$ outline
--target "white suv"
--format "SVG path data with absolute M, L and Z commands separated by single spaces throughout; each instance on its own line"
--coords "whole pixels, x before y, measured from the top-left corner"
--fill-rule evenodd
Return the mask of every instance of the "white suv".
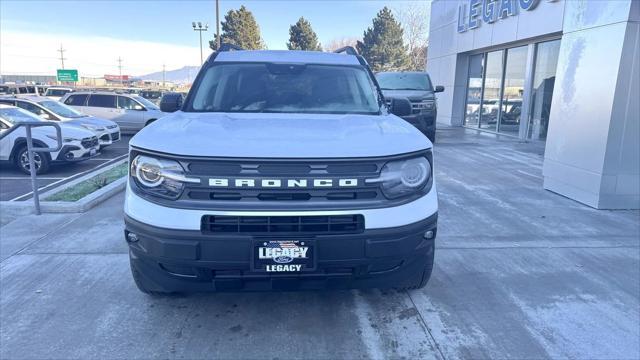
M 128 243 L 133 278 L 141 291 L 149 293 L 200 291 L 389 287 L 416 288 L 426 285 L 433 267 L 438 205 L 431 142 L 419 130 L 399 117 L 411 114 L 412 107 L 408 98 L 394 98 L 388 107 L 367 62 L 350 47 L 345 54 L 297 51 L 217 51 L 204 63 L 182 108 L 141 131 L 130 140 L 130 174 L 125 197 L 125 238 Z M 177 110 L 170 106 L 172 95 L 167 93 L 162 109 Z
M 73 91 L 73 88 L 65 87 L 48 87 L 44 93 L 44 96 L 54 100 L 58 100 L 64 95 Z
M 46 97 L 36 96 L 28 96 L 26 97 L 0 97 L 0 104 L 13 105 L 24 109 L 48 121 L 58 121 L 80 126 L 91 131 L 98 137 L 101 149 L 120 140 L 121 136 L 119 126 L 115 123 L 111 121 L 83 114 L 59 102 Z
M 6 161 L 14 163 L 17 168 L 26 173 L 30 173 L 26 141 L 26 130 L 23 126 L 12 131 L 11 130 L 17 123 L 28 121 L 43 121 L 42 119 L 26 111 L 13 106 L 0 105 L 0 161 Z M 98 154 L 99 145 L 97 137 L 90 131 L 67 124 L 60 124 L 63 146 L 58 152 L 34 152 L 34 161 L 37 174 L 45 173 L 54 162 L 71 162 L 85 160 Z M 55 129 L 49 126 L 32 128 L 32 136 L 35 147 L 49 147 L 53 148 L 57 146 L 57 135 Z
M 118 94 L 111 92 L 74 92 L 63 96 L 60 101 L 84 113 L 116 122 L 124 132 L 136 132 L 165 115 L 158 107 L 158 106 L 141 96 L 133 94 Z

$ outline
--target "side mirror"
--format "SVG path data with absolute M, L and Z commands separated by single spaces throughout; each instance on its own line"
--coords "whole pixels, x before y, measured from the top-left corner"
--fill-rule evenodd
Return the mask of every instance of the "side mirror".
M 406 98 L 391 98 L 390 112 L 395 115 L 401 117 L 408 116 L 412 114 L 412 105 L 410 101 Z
M 134 106 L 134 110 L 141 111 L 147 110 L 141 105 L 137 104 L 135 105 Z
M 163 112 L 174 112 L 181 109 L 183 103 L 183 99 L 182 94 L 178 93 L 167 93 L 162 96 L 160 103 L 160 110 Z
M 434 92 L 436 92 L 434 93 L 444 92 L 445 88 L 445 87 L 441 85 L 437 85 L 435 88 Z
M 42 113 L 38 116 L 40 117 L 47 120 L 50 120 L 50 117 L 48 113 Z

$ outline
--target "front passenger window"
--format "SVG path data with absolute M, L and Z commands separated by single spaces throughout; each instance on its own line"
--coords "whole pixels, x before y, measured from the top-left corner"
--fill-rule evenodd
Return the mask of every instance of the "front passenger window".
M 142 106 L 140 104 L 133 100 L 127 97 L 122 96 L 118 96 L 118 107 L 119 109 L 132 110 L 141 110 Z

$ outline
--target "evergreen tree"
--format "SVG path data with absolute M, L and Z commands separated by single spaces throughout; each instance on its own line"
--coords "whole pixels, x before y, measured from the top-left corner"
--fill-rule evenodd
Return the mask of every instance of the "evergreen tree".
M 221 42 L 237 45 L 245 49 L 250 50 L 263 49 L 264 45 L 260 33 L 259 27 L 252 13 L 243 5 L 237 10 L 230 10 L 224 17 L 224 19 L 221 23 L 222 32 L 221 37 Z M 217 36 L 214 36 L 214 40 L 209 41 L 210 49 L 217 50 Z
M 322 51 L 321 45 L 319 44 L 316 33 L 312 30 L 311 24 L 303 17 L 301 17 L 295 24 L 290 26 L 289 33 L 290 37 L 286 47 L 290 50 L 301 50 Z
M 400 23 L 396 21 L 390 9 L 385 6 L 373 20 L 373 27 L 367 29 L 364 33 L 363 40 L 357 42 L 357 48 L 359 52 L 367 61 L 374 71 L 395 71 L 408 69 L 410 65 L 410 60 L 403 42 L 403 30 Z

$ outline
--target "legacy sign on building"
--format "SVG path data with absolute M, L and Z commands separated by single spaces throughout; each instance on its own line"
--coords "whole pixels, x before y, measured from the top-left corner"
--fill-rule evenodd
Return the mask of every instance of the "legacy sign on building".
M 536 8 L 540 0 L 469 0 L 468 3 L 463 3 L 459 6 L 458 13 L 458 18 L 457 31 L 461 33 L 471 29 L 474 29 L 480 26 L 482 22 L 490 24 L 510 16 L 514 16 L 518 15 L 519 11 L 530 11 Z M 547 0 L 547 2 L 554 2 L 557 0 Z

